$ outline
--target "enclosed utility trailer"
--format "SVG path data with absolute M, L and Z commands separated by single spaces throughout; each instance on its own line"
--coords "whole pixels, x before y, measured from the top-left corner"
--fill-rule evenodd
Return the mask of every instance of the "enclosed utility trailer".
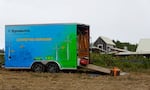
M 78 69 L 76 68 L 82 64 L 88 64 L 89 62 L 89 26 L 84 24 L 68 23 L 64 24 L 37 24 L 17 25 L 6 25 L 5 28 L 5 66 L 3 66 L 7 69 L 31 69 L 36 72 L 42 72 L 46 70 L 49 72 L 58 72 L 59 70 L 68 69 Z

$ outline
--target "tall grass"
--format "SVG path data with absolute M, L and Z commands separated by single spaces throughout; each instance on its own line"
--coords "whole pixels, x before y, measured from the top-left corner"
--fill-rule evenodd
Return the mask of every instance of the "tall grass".
M 121 70 L 126 71 L 139 71 L 147 69 L 150 69 L 150 58 L 145 58 L 142 56 L 132 56 L 120 57 L 113 55 L 104 54 L 100 54 L 92 53 L 91 56 L 91 62 L 96 65 L 107 67 L 111 68 L 115 66 L 115 67 L 119 67 Z

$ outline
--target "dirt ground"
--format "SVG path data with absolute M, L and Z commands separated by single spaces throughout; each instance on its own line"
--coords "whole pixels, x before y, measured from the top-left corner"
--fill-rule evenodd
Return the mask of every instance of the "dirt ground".
M 79 72 L 69 73 L 71 72 L 62 72 L 54 74 L 50 73 L 36 73 L 29 71 L 7 70 L 4 70 L 0 69 L 0 90 L 150 90 L 150 69 L 148 72 L 144 73 L 129 73 L 128 75 L 115 77 L 107 75 L 97 75 L 89 73 Z

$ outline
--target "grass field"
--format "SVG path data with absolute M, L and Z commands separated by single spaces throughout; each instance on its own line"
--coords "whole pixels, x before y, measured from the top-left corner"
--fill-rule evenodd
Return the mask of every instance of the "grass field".
M 35 73 L 28 70 L 10 70 L 0 69 L 0 90 L 150 90 L 150 69 L 149 62 L 150 64 L 149 58 L 143 65 L 143 61 L 142 63 L 131 63 L 134 61 L 130 60 L 127 60 L 123 62 L 121 61 L 123 60 L 118 61 L 110 56 L 98 56 L 93 55 L 93 63 L 94 63 L 101 66 L 108 67 L 113 67 L 113 65 L 116 65 L 124 71 L 130 71 L 128 75 L 121 76 L 115 77 L 107 75 L 103 75 L 99 73 L 98 74 L 94 72 L 87 72 L 83 71 L 83 72 L 78 71 L 70 72 L 50 73 Z
M 72 72 L 74 73 L 66 72 L 62 72 L 53 74 L 51 73 L 36 73 L 29 71 L 23 70 L 25 71 L 19 70 L 14 70 L 12 71 L 8 70 L 4 70 L 0 69 L 0 90 L 150 90 L 150 70 L 145 71 L 144 73 L 136 72 L 130 72 L 128 75 L 115 77 L 107 75 L 102 75 L 94 76 L 88 73 L 82 72 Z

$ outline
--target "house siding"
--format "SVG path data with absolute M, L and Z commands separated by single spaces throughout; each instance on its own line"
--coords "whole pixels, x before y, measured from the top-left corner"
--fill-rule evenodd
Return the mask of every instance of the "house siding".
M 99 37 L 95 42 L 94 45 L 96 47 L 98 47 L 99 44 L 102 44 L 103 46 L 103 48 L 101 49 L 106 50 L 107 48 L 107 44 L 102 40 L 103 39 Z
M 114 48 L 114 44 L 110 44 L 110 42 L 106 42 L 102 37 L 99 37 L 94 43 L 93 45 L 101 50 L 101 52 L 108 53 L 112 52 L 112 48 Z M 99 47 L 99 45 L 102 45 L 102 47 Z

